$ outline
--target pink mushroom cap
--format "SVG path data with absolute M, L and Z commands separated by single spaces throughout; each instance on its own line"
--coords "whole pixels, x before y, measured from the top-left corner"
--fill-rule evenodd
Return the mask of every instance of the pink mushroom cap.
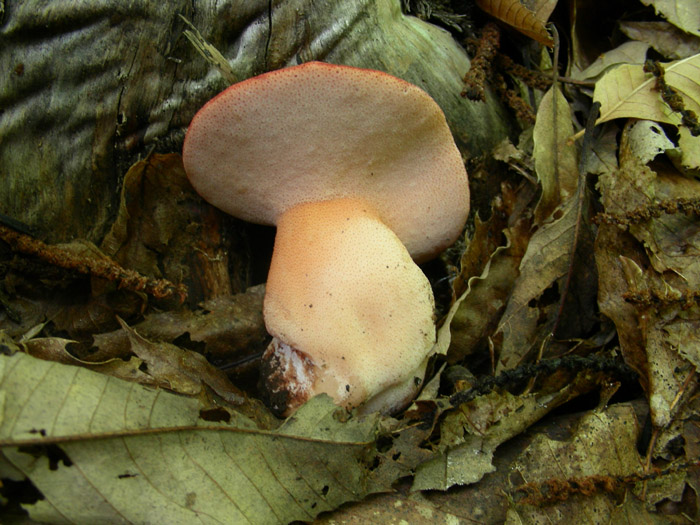
M 183 148 L 184 165 L 193 186 L 206 200 L 228 213 L 250 222 L 274 225 L 283 213 L 298 204 L 344 198 L 357 198 L 369 203 L 417 261 L 429 259 L 454 242 L 463 228 L 469 209 L 469 194 L 466 170 L 442 111 L 429 95 L 416 86 L 382 72 L 315 62 L 310 62 L 258 76 L 233 85 L 207 103 L 195 116 L 189 128 Z

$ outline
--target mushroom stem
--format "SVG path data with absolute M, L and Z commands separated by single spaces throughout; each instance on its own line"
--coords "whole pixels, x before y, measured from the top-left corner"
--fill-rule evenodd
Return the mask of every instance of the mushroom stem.
M 421 380 L 424 362 L 435 341 L 434 300 L 430 284 L 397 236 L 382 221 L 374 209 L 364 200 L 348 198 L 295 205 L 280 216 L 264 304 L 264 313 L 267 329 L 274 339 L 262 359 L 272 372 L 265 379 L 271 405 L 284 415 L 291 413 L 308 398 L 321 393 L 329 394 L 338 404 L 351 409 L 374 397 L 372 404 L 378 410 L 390 412 L 400 408 L 410 400 Z M 377 401 L 377 395 L 386 391 L 393 393 L 384 400 Z

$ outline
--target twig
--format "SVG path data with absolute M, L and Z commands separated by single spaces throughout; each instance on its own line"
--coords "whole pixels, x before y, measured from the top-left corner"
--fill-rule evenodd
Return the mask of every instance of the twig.
M 700 136 L 700 123 L 695 112 L 686 108 L 684 100 L 678 91 L 674 88 L 666 83 L 665 74 L 665 70 L 659 61 L 647 60 L 644 65 L 644 71 L 652 73 L 656 79 L 656 87 L 659 91 L 663 100 L 669 107 L 673 111 L 681 115 L 682 124 L 689 129 L 692 136 Z
M 49 264 L 64 269 L 108 280 L 117 283 L 118 287 L 127 289 L 132 291 L 143 292 L 158 299 L 163 299 L 175 296 L 181 304 L 187 297 L 187 287 L 183 284 L 175 284 L 168 280 L 149 278 L 133 270 L 124 268 L 108 257 L 100 259 L 75 254 L 64 248 L 47 244 L 26 234 L 18 232 L 11 228 L 0 224 L 0 239 L 9 244 L 15 252 L 36 257 Z
M 495 388 L 520 383 L 539 374 L 550 375 L 558 370 L 568 370 L 572 371 L 587 370 L 610 373 L 626 381 L 631 381 L 637 378 L 636 372 L 625 363 L 604 357 L 585 357 L 572 355 L 544 360 L 537 363 L 528 363 L 513 369 L 503 371 L 497 376 L 486 376 L 478 380 L 471 389 L 458 392 L 452 395 L 449 400 L 451 406 L 455 407 L 488 393 Z
M 207 62 L 216 68 L 229 84 L 235 84 L 238 80 L 236 74 L 230 64 L 217 48 L 208 42 L 199 31 L 188 19 L 181 15 L 179 15 L 182 20 L 190 29 L 185 30 L 183 33 L 190 43 Z

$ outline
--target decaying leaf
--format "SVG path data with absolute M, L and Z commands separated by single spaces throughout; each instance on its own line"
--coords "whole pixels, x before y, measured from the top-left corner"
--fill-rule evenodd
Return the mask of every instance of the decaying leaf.
M 167 343 L 154 343 L 144 338 L 120 319 L 123 330 L 127 333 L 132 352 L 142 360 L 147 366 L 147 372 L 159 382 L 166 384 L 168 389 L 188 395 L 197 395 L 201 393 L 204 385 L 208 386 L 231 405 L 241 404 L 244 399 L 242 393 L 234 387 L 222 372 L 212 366 L 201 354 L 191 351 L 182 349 Z
M 539 395 L 523 396 L 513 396 L 507 393 L 492 393 L 477 400 L 461 406 L 447 415 L 442 421 L 441 430 L 442 438 L 440 444 L 441 453 L 418 468 L 412 490 L 446 490 L 455 485 L 464 485 L 478 482 L 484 475 L 495 470 L 492 462 L 495 449 L 504 442 L 523 431 L 564 400 L 568 399 L 567 393 L 563 391 L 556 397 L 546 395 L 546 403 Z
M 601 310 L 615 321 L 625 359 L 642 373 L 642 382 L 648 389 L 652 420 L 658 428 L 667 428 L 682 405 L 683 394 L 696 384 L 693 372 L 698 358 L 695 326 L 700 310 L 692 298 L 694 291 L 700 289 L 700 227 L 696 214 L 662 213 L 657 217 L 638 220 L 639 213 L 663 201 L 672 201 L 683 198 L 700 199 L 700 182 L 671 174 L 655 172 L 634 155 L 629 145 L 629 125 L 623 134 L 619 171 L 600 176 L 600 187 L 605 208 L 621 220 L 625 230 L 611 224 L 601 224 L 597 245 L 596 257 L 601 275 Z
M 568 8 L 574 35 L 562 35 L 562 42 L 572 42 L 573 63 L 559 64 L 579 79 L 597 79 L 596 100 L 604 100 L 601 127 L 587 137 L 583 173 L 591 174 L 586 193 L 579 193 L 578 145 L 565 143 L 589 105 L 588 86 L 563 78 L 556 89 L 523 88 L 522 93 L 539 103 L 536 125 L 520 137 L 534 137 L 534 154 L 506 143 L 481 159 L 468 158 L 472 194 L 481 216 L 472 222 L 453 288 L 453 305 L 440 328 L 431 372 L 419 398 L 403 414 L 358 419 L 319 396 L 282 423 L 236 388 L 249 386 L 216 370 L 245 361 L 254 364 L 267 339 L 262 316 L 263 286 L 248 289 L 248 254 L 230 220 L 203 204 L 189 186 L 178 155 L 150 155 L 126 173 L 116 220 L 101 248 L 125 267 L 187 284 L 192 293 L 187 305 L 162 304 L 97 279 L 53 277 L 13 263 L 12 252 L 0 253 L 0 476 L 0 506 L 15 483 L 31 489 L 38 499 L 10 502 L 36 521 L 85 523 L 202 522 L 281 523 L 312 520 L 327 510 L 326 522 L 473 522 L 477 523 L 606 522 L 668 523 L 664 512 L 696 519 L 700 490 L 697 368 L 700 364 L 700 181 L 700 146 L 661 99 L 654 77 L 640 72 L 643 60 L 657 52 L 666 57 L 664 79 L 678 90 L 687 109 L 700 113 L 695 0 L 645 0 L 672 22 L 628 22 L 629 18 L 652 17 L 651 8 L 629 15 L 629 3 L 601 7 L 600 19 L 617 17 L 614 35 L 583 10 L 600 7 L 590 2 L 558 3 L 557 24 Z M 315 21 L 286 3 L 270 11 L 262 2 L 248 38 L 226 44 L 223 54 L 244 77 L 256 69 L 283 66 L 291 53 L 301 60 L 316 58 Z M 433 66 L 442 79 L 464 69 L 462 61 L 432 61 L 420 53 L 407 62 L 394 52 L 397 33 L 443 45 L 442 32 L 401 14 L 398 1 L 362 3 L 362 12 L 386 11 L 386 20 L 399 20 L 410 33 L 381 32 L 394 38 L 386 54 L 352 64 L 404 71 L 414 82 Z M 530 362 L 566 354 L 583 355 L 594 342 L 599 355 L 620 356 L 638 372 L 643 391 L 633 403 L 606 405 L 615 391 L 627 390 L 605 373 L 558 368 L 550 374 L 519 372 L 536 369 Z M 497 17 L 540 42 L 551 46 L 545 25 L 557 0 L 478 0 Z M 468 111 L 468 119 L 450 117 L 457 142 L 474 144 L 468 129 L 504 129 L 501 120 Z M 441 105 L 466 108 L 451 80 L 433 92 Z M 577 417 L 563 403 L 591 392 L 582 402 L 596 405 L 595 391 L 602 390 L 596 407 Z M 498 372 L 525 364 L 504 387 L 480 390 Z M 595 247 L 591 243 L 587 213 L 601 207 Z M 265 60 L 237 60 L 241 41 L 253 55 L 263 48 Z M 21 87 L 24 64 L 10 64 L 10 81 Z M 180 128 L 187 122 L 165 118 L 153 125 Z M 581 49 L 582 26 L 597 38 Z M 653 430 L 650 442 L 639 428 L 649 422 Z M 127 137 L 134 116 L 118 126 Z M 633 119 L 622 133 L 615 118 Z M 454 401 L 469 392 L 482 392 L 470 401 Z M 325 58 L 346 64 L 342 51 Z M 582 229 L 576 252 L 572 241 L 577 227 Z M 635 41 L 622 43 L 619 28 Z M 571 284 L 566 280 L 571 260 L 574 265 Z
M 144 361 L 137 357 L 133 357 L 128 360 L 112 359 L 102 362 L 91 362 L 80 360 L 68 351 L 68 347 L 76 342 L 56 337 L 33 338 L 22 344 L 22 350 L 31 356 L 36 358 L 74 366 L 83 366 L 92 370 L 98 372 L 129 381 L 135 381 L 142 385 L 157 386 L 167 386 L 158 382 L 154 377 L 141 370 Z
M 625 404 L 590 413 L 582 417 L 571 436 L 559 440 L 539 433 L 514 463 L 513 480 L 519 479 L 522 483 L 516 485 L 507 523 L 537 523 L 554 521 L 576 523 L 624 523 L 632 516 L 644 523 L 663 523 L 654 514 L 649 512 L 638 499 L 643 461 L 636 449 L 640 426 L 633 406 Z M 682 475 L 674 478 L 675 493 L 682 484 Z M 652 483 L 664 483 L 664 478 Z
M 529 191 L 514 192 L 506 186 L 503 197 L 495 203 L 489 222 L 483 222 L 477 217 L 475 221 L 475 232 L 461 260 L 461 272 L 454 284 L 456 292 L 461 294 L 452 308 L 439 332 L 441 336 L 446 331 L 450 334 L 448 359 L 452 364 L 474 353 L 485 353 L 487 342 L 497 325 L 519 273 L 520 262 L 525 252 L 530 235 L 531 217 L 518 214 L 532 197 Z
M 668 138 L 662 128 L 656 122 L 645 120 L 639 120 L 631 125 L 628 134 L 629 146 L 633 154 L 639 159 L 642 164 L 646 164 L 651 161 L 658 155 L 676 147 Z
M 247 273 L 240 260 L 228 254 L 236 254 L 236 239 L 222 239 L 222 226 L 226 220 L 224 214 L 202 200 L 190 186 L 179 154 L 162 155 L 154 154 L 132 166 L 124 177 L 118 215 L 102 243 L 102 250 L 126 267 L 135 269 L 149 276 L 165 276 L 176 282 L 185 282 L 190 290 L 189 304 L 194 305 L 204 299 L 240 292 L 246 287 L 245 277 Z M 238 271 L 231 274 L 229 269 L 236 266 Z
M 463 512 L 453 512 L 449 509 L 431 501 L 421 493 L 417 492 L 406 495 L 399 493 L 384 494 L 372 496 L 361 502 L 343 507 L 314 521 L 314 525 L 362 525 L 372 523 L 395 524 L 429 523 L 442 524 L 454 524 L 461 523 L 463 519 Z
M 571 198 L 560 209 L 553 220 L 541 226 L 532 236 L 520 265 L 520 275 L 509 298 L 508 304 L 499 324 L 497 335 L 500 342 L 500 352 L 496 369 L 501 370 L 515 367 L 522 363 L 531 350 L 542 342 L 551 328 L 558 305 L 557 301 L 544 301 L 538 304 L 536 300 L 548 289 L 557 286 L 557 282 L 568 270 L 577 218 L 576 199 Z M 542 323 L 541 318 L 549 318 L 548 323 Z
M 598 175 L 610 172 L 617 168 L 618 164 L 617 153 L 617 139 L 618 131 L 617 126 L 611 125 L 604 125 L 601 133 L 592 140 L 591 147 L 584 159 L 581 171 L 591 175 Z
M 212 361 L 223 364 L 239 359 L 249 357 L 264 350 L 268 338 L 262 315 L 262 307 L 265 287 L 261 285 L 249 288 L 246 292 L 228 297 L 217 297 L 201 304 L 201 309 L 190 311 L 155 312 L 146 315 L 144 320 L 134 325 L 134 329 L 148 339 L 172 343 L 177 341 L 182 345 L 197 349 Z M 129 337 L 124 329 L 114 331 L 94 335 L 94 344 L 97 350 L 90 356 L 90 360 L 104 360 L 117 357 L 122 358 L 130 355 Z
M 545 25 L 547 18 L 542 19 L 537 17 L 537 14 L 548 14 L 546 9 L 536 12 L 531 11 L 518 0 L 477 0 L 476 3 L 481 9 L 516 29 L 523 34 L 541 43 L 550 47 L 554 45 L 553 41 L 546 29 Z

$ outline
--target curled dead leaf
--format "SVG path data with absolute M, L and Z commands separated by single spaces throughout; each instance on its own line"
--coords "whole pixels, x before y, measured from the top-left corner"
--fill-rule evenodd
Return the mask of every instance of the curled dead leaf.
M 527 36 L 546 46 L 552 47 L 554 43 L 545 26 L 546 19 L 543 20 L 537 17 L 536 13 L 529 9 L 518 0 L 476 0 L 476 3 L 481 9 Z

